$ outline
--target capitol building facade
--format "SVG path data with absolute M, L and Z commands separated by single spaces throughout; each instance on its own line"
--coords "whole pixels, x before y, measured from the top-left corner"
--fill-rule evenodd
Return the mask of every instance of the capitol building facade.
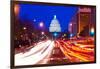
M 61 29 L 60 24 L 55 14 L 53 19 L 54 20 L 52 20 L 49 28 L 49 32 L 53 33 L 54 32 L 61 32 Z
M 52 37 L 52 39 L 57 39 L 59 36 L 61 31 L 61 27 L 59 22 L 55 14 L 53 18 L 51 21 L 49 28 L 49 32 L 51 33 Z

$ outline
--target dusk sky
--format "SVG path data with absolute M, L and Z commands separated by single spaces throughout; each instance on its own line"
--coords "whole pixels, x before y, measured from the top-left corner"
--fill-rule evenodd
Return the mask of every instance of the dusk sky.
M 53 18 L 55 14 L 60 23 L 62 33 L 66 28 L 68 31 L 68 25 L 72 17 L 77 13 L 78 9 L 78 7 L 74 6 L 57 6 L 47 5 L 43 5 L 29 4 L 20 4 L 20 8 L 19 17 L 21 20 L 26 20 L 26 19 L 30 21 L 33 21 L 33 23 L 36 23 L 34 25 L 38 28 L 39 23 L 42 21 L 43 21 L 46 28 L 49 29 L 49 25 L 50 25 L 52 18 L 53 20 Z M 34 22 L 34 18 L 36 21 Z

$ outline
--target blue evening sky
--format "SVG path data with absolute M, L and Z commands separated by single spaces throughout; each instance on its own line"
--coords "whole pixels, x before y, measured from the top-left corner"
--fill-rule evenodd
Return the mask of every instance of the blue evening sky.
M 77 13 L 78 9 L 78 7 L 76 6 L 59 6 L 47 5 L 43 5 L 29 4 L 20 4 L 20 11 L 19 15 L 20 19 L 25 20 L 26 19 L 32 21 L 33 21 L 33 23 L 35 23 L 35 26 L 37 26 L 37 29 L 39 24 L 42 20 L 43 21 L 46 28 L 49 29 L 49 25 L 50 25 L 52 18 L 53 20 L 53 18 L 55 14 L 60 23 L 62 33 L 64 30 L 68 30 L 68 25 L 70 22 L 72 17 Z M 36 21 L 34 22 L 34 20 L 35 18 Z

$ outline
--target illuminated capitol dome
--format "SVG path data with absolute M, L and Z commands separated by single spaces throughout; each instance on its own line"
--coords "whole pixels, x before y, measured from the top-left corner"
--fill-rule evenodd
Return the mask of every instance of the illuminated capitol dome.
M 60 24 L 57 18 L 56 19 L 56 15 L 55 14 L 53 20 L 52 20 L 49 28 L 49 32 L 61 32 L 61 29 Z

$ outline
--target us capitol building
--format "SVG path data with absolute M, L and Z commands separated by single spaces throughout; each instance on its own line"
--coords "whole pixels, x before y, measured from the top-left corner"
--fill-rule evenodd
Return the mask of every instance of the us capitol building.
M 52 20 L 49 28 L 49 32 L 53 32 L 51 33 L 56 32 L 61 32 L 61 29 L 60 24 L 55 14 L 53 19 L 54 20 Z
M 56 39 L 61 31 L 60 23 L 59 22 L 56 16 L 55 14 L 53 20 L 51 20 L 50 27 L 49 26 L 49 31 L 52 35 L 52 39 Z

